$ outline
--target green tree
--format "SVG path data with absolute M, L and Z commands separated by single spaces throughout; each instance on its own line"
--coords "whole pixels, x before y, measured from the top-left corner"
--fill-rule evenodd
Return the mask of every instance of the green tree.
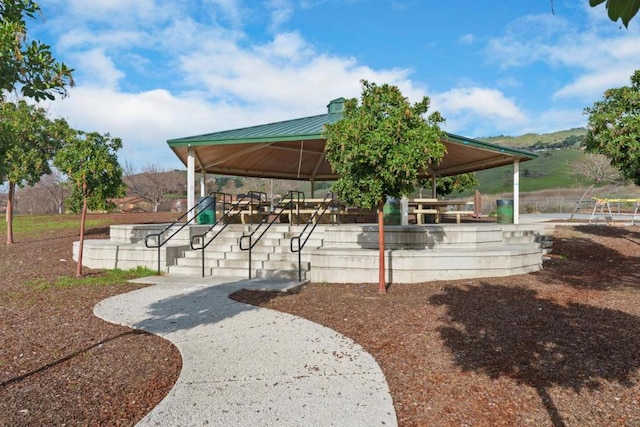
M 8 191 L 6 217 L 7 227 L 7 244 L 13 244 L 13 205 L 16 186 L 33 185 L 40 180 L 43 175 L 51 173 L 50 163 L 56 151 L 61 145 L 67 136 L 70 130 L 66 122 L 61 119 L 50 121 L 45 110 L 28 104 L 24 100 L 17 103 L 0 103 L 0 181 L 8 183 Z
M 26 18 L 35 19 L 36 15 L 42 14 L 38 4 L 32 0 L 3 0 L 0 5 L 0 98 L 4 99 L 8 93 L 19 90 L 24 97 L 32 98 L 37 101 L 45 99 L 54 100 L 55 94 L 66 95 L 66 86 L 73 86 L 72 69 L 68 68 L 65 64 L 54 59 L 49 46 L 39 41 L 30 41 L 27 36 Z
M 604 3 L 608 13 L 609 18 L 614 22 L 618 21 L 619 18 L 627 29 L 628 25 L 631 20 L 637 13 L 640 8 L 640 0 L 589 0 L 590 6 L 594 7 Z
M 587 128 L 588 132 L 584 144 L 589 152 L 602 154 L 608 157 L 612 165 L 618 169 L 624 178 L 632 180 L 636 185 L 640 185 L 640 70 L 636 70 L 631 77 L 631 86 L 625 86 L 618 88 L 608 89 L 604 94 L 603 100 L 595 102 L 592 108 L 585 108 L 585 113 L 589 115 Z
M 367 208 L 377 208 L 378 214 L 379 248 L 380 253 L 379 290 L 381 294 L 386 292 L 384 260 L 384 232 L 383 207 L 387 197 L 399 197 L 410 194 L 416 186 L 419 173 L 427 170 L 429 164 L 439 162 L 445 152 L 445 147 L 440 141 L 441 131 L 439 126 L 444 120 L 438 112 L 431 113 L 426 120 L 423 116 L 429 109 L 430 100 L 426 96 L 418 103 L 410 104 L 397 87 L 385 84 L 379 86 L 363 80 L 360 104 L 356 98 L 346 100 L 343 116 L 338 122 L 326 126 L 325 131 L 327 158 L 339 177 L 332 188 L 341 199 L 352 205 Z
M 469 189 L 475 188 L 480 184 L 475 173 L 465 173 L 460 175 L 445 177 L 440 177 L 436 178 L 436 195 L 442 197 L 455 193 L 459 193 Z M 420 177 L 418 180 L 418 188 L 420 189 L 419 196 L 421 199 L 423 196 L 423 190 L 427 188 L 432 188 L 432 177 Z
M 78 132 L 69 142 L 59 149 L 53 162 L 57 168 L 65 173 L 73 184 L 73 190 L 68 202 L 68 208 L 76 213 L 81 212 L 80 243 L 76 276 L 80 277 L 82 273 L 82 260 L 87 209 L 98 210 L 110 210 L 116 205 L 108 199 L 124 196 L 125 188 L 122 179 L 123 172 L 117 158 L 117 152 L 122 146 L 122 141 L 118 138 L 113 138 L 108 134 Z

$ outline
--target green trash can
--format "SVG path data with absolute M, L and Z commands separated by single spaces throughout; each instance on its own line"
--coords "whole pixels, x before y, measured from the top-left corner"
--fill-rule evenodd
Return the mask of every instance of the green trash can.
M 207 196 L 208 197 L 202 197 L 198 199 L 199 204 L 198 209 L 196 220 L 198 224 L 214 224 L 216 219 L 216 202 L 215 198 Z
M 400 225 L 401 221 L 401 217 L 400 202 L 397 198 L 388 197 L 386 202 L 383 208 L 384 220 L 385 225 Z
M 514 219 L 513 204 L 513 199 L 498 199 L 497 202 L 497 224 L 512 224 Z

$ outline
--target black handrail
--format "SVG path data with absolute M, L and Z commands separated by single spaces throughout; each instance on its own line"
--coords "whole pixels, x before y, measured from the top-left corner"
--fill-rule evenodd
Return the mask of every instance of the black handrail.
M 339 225 L 339 220 L 340 210 L 339 203 L 332 192 L 329 192 L 325 197 L 314 213 L 312 215 L 299 235 L 291 238 L 290 245 L 290 249 L 292 253 L 298 253 L 298 273 L 299 281 L 302 281 L 301 256 L 301 252 L 319 222 L 319 218 L 325 214 L 328 208 L 332 210 L 336 209 L 337 222 Z M 302 241 L 302 235 L 303 237 L 311 225 L 311 230 L 307 233 L 305 238 Z M 297 248 L 294 248 L 294 241 L 297 241 Z M 335 224 L 332 215 L 331 220 L 331 224 Z
M 187 211 L 171 224 L 166 227 L 165 229 L 158 233 L 147 234 L 144 239 L 145 246 L 148 248 L 158 248 L 158 256 L 157 254 L 158 265 L 157 270 L 160 275 L 161 263 L 161 248 L 179 232 L 196 219 L 202 211 L 198 211 L 194 216 L 185 222 L 175 231 L 163 240 L 163 234 L 167 232 L 184 218 L 200 207 L 201 204 L 207 202 L 203 210 L 208 208 L 213 204 L 215 208 L 216 196 L 221 195 L 223 196 L 223 207 L 224 205 L 224 196 L 231 196 L 225 193 L 213 192 L 206 197 L 201 199 L 197 204 Z M 150 238 L 155 238 L 155 244 L 150 243 Z M 213 200 L 209 199 L 213 196 Z
M 224 208 L 221 216 L 208 230 L 201 234 L 195 235 L 191 238 L 190 245 L 192 250 L 201 250 L 201 259 L 202 277 L 205 277 L 205 250 L 226 228 L 229 224 L 234 222 L 237 217 L 242 213 L 242 209 L 237 209 L 237 211 L 230 215 L 228 214 L 236 210 L 231 203 L 228 210 Z M 243 195 L 240 199 L 236 201 L 236 204 L 240 204 L 246 200 L 250 201 L 254 200 L 256 195 L 262 200 L 263 194 L 266 199 L 266 193 L 254 191 L 251 191 Z M 205 237 L 210 232 L 222 222 L 223 226 L 205 243 Z M 198 246 L 197 242 L 201 242 L 201 246 Z
M 273 216 L 272 220 L 261 222 L 251 233 L 240 236 L 239 244 L 240 250 L 249 250 L 249 279 L 251 279 L 252 273 L 252 249 L 259 241 L 279 217 L 283 214 L 286 209 L 290 209 L 293 218 L 294 198 L 295 197 L 297 201 L 296 205 L 299 213 L 299 207 L 300 203 L 304 203 L 305 197 L 303 192 L 297 191 L 290 191 L 286 196 L 282 198 L 280 202 L 270 211 L 269 216 Z M 264 224 L 267 224 L 265 228 L 258 234 L 254 241 L 253 238 L 261 229 Z M 243 243 L 245 239 L 249 239 L 249 246 L 245 247 Z M 299 214 L 298 217 L 299 222 Z

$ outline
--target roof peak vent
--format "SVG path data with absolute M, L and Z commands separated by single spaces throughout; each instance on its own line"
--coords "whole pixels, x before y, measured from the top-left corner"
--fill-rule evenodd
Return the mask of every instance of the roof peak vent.
M 332 100 L 327 107 L 328 107 L 328 112 L 329 114 L 333 114 L 337 113 L 339 114 L 343 113 L 344 109 L 344 106 L 345 100 L 343 97 Z

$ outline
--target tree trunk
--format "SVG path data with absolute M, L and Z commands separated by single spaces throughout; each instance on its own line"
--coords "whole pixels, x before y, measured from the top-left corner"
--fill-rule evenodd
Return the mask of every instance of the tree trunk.
M 379 244 L 379 294 L 386 294 L 385 271 L 385 256 L 384 233 L 384 215 L 383 211 L 384 207 L 384 201 L 381 201 L 378 206 L 378 222 Z
M 14 244 L 12 223 L 13 221 L 13 205 L 15 190 L 15 183 L 9 182 L 8 196 L 7 201 L 6 213 L 7 231 L 7 245 Z
M 85 226 L 87 209 L 86 183 L 86 180 L 83 176 L 83 204 L 81 218 L 80 239 L 79 244 L 78 261 L 77 266 L 76 277 L 78 278 L 82 276 L 82 268 L 83 250 L 85 230 Z

